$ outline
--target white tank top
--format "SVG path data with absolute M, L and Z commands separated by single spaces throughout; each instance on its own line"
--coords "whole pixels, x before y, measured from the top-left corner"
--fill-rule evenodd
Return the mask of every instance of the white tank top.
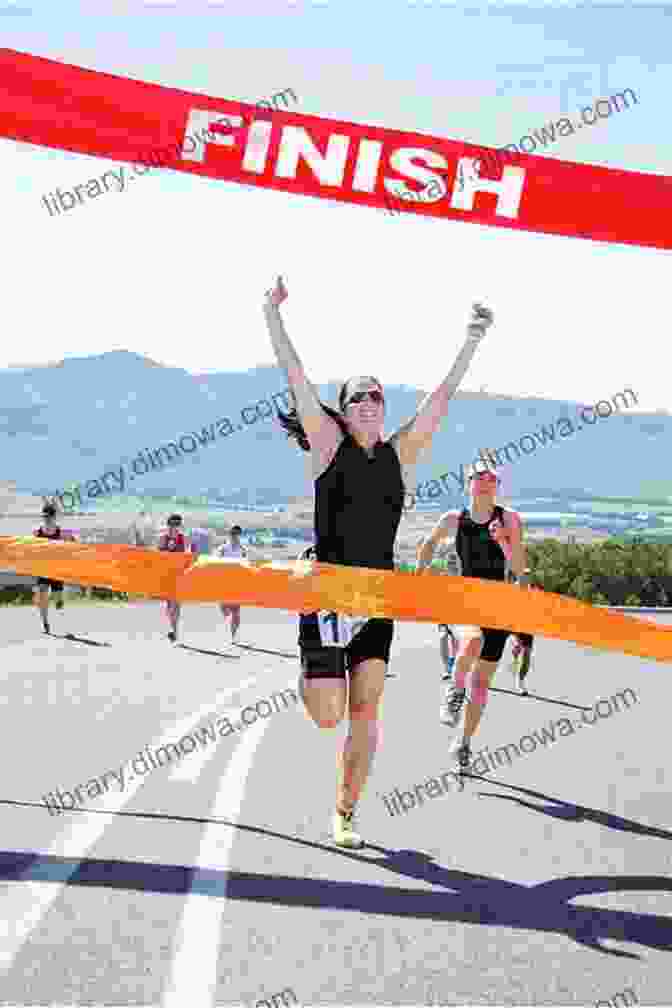
M 234 546 L 229 543 L 225 543 L 218 549 L 218 556 L 223 557 L 246 557 L 246 550 L 240 545 Z
M 191 552 L 197 555 L 208 555 L 210 551 L 210 534 L 208 529 L 202 528 L 196 528 L 192 530 L 190 537 L 191 545 Z

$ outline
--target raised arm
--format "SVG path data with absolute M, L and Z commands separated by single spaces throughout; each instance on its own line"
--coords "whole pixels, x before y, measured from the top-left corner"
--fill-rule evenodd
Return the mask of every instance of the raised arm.
M 421 571 L 429 567 L 432 561 L 435 549 L 442 541 L 455 532 L 458 526 L 459 518 L 459 512 L 446 512 L 440 519 L 432 531 L 421 543 L 417 551 L 417 563 L 416 570 Z
M 298 415 L 308 438 L 313 458 L 319 468 L 323 468 L 333 457 L 343 437 L 339 427 L 323 410 L 316 390 L 305 374 L 303 366 L 285 329 L 279 307 L 288 295 L 281 277 L 278 278 L 275 289 L 267 292 L 264 305 L 264 313 L 272 344 L 279 367 L 284 370 L 289 387 L 293 394 Z
M 402 464 L 411 465 L 416 463 L 420 455 L 429 445 L 448 409 L 448 405 L 461 383 L 470 365 L 476 350 L 486 331 L 493 321 L 492 311 L 476 303 L 472 309 L 472 315 L 467 332 L 467 338 L 450 371 L 441 384 L 422 401 L 414 417 L 395 431 L 390 440 L 395 446 Z

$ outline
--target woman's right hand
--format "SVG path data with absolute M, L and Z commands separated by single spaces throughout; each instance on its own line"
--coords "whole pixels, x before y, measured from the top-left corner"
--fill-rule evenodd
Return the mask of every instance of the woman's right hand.
M 278 276 L 275 288 L 266 291 L 266 304 L 278 307 L 288 297 L 288 293 L 281 276 Z

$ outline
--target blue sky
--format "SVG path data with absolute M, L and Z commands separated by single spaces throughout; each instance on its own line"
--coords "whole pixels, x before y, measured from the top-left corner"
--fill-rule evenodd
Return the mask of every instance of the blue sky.
M 108 193 L 53 218 L 40 201 L 42 195 L 99 177 L 116 163 L 0 140 L 0 171 L 5 240 L 11 249 L 2 301 L 10 338 L 2 341 L 0 365 L 51 360 L 124 348 L 189 371 L 240 370 L 273 361 L 260 307 L 264 290 L 279 271 L 288 281 L 287 327 L 310 374 L 317 382 L 360 372 L 427 389 L 444 377 L 459 347 L 472 300 L 486 300 L 497 320 L 465 382 L 465 387 L 593 402 L 630 386 L 645 409 L 670 408 L 666 303 L 670 253 L 406 216 L 155 171 L 124 192 Z M 252 103 L 290 86 L 298 97 L 296 111 L 500 146 L 565 115 L 576 121 L 579 108 L 631 87 L 638 103 L 546 148 L 546 156 L 672 176 L 669 112 L 672 7 L 645 5 L 460 5 L 441 3 L 271 3 L 141 2 L 87 3 L 0 0 L 0 38 L 11 48 L 161 84 Z

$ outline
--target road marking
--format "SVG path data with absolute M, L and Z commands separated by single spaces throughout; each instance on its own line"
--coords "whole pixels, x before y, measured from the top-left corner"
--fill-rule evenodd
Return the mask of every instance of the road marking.
M 0 970 L 9 971 L 22 947 L 42 918 L 60 896 L 65 883 L 59 885 L 49 882 L 28 882 L 22 877 L 2 885 L 2 915 L 0 919 Z M 37 854 L 46 857 L 64 857 L 80 859 L 71 872 L 74 873 L 109 825 L 113 823 L 115 817 L 98 815 L 87 817 L 78 811 L 74 814 L 75 822 L 64 824 L 48 850 Z M 216 694 L 213 701 L 203 705 L 196 711 L 174 722 L 170 730 L 150 744 L 155 749 L 182 736 L 205 716 L 214 714 L 219 706 L 241 689 L 256 682 L 256 677 Z M 119 811 L 128 803 L 150 775 L 136 778 L 130 788 L 116 794 L 108 793 L 105 797 L 105 808 L 113 812 Z
M 233 739 L 234 734 L 217 737 L 215 741 L 208 740 L 205 747 L 188 755 L 179 763 L 175 764 L 170 775 L 171 780 L 195 782 L 205 767 L 215 754 L 219 744 Z M 245 704 L 241 707 L 228 707 L 217 713 L 219 717 L 227 717 L 237 731 L 251 726 L 257 722 L 252 722 L 248 725 L 241 725 L 241 713 L 249 705 Z M 281 686 L 275 688 L 274 692 L 296 686 L 296 674 Z M 274 670 L 266 667 L 263 672 L 272 674 Z M 292 709 L 289 707 L 281 708 L 278 713 Z M 263 699 L 257 696 L 256 700 Z
M 222 919 L 227 910 L 226 891 L 223 897 L 212 898 L 190 891 L 186 896 L 181 920 L 177 929 L 170 975 L 161 1003 L 162 1008 L 182 1008 L 186 1004 L 206 1008 L 214 1004 L 217 982 L 217 969 L 221 940 Z M 242 736 L 222 779 L 210 811 L 212 817 L 237 821 L 244 796 L 244 790 L 254 754 L 267 726 L 264 720 L 252 725 Z M 213 823 L 205 825 L 195 867 L 228 872 L 235 831 L 233 827 Z

